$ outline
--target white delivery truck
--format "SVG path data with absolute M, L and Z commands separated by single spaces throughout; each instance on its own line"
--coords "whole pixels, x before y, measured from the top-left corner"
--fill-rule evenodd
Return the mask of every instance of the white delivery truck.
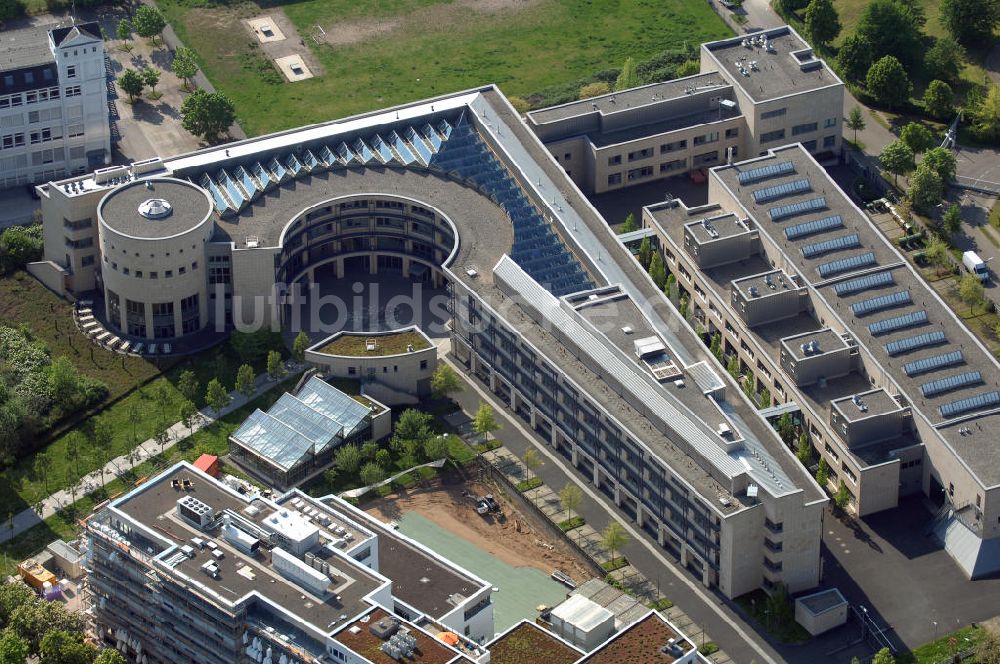
M 989 271 L 985 263 L 974 251 L 964 251 L 962 261 L 964 266 L 968 272 L 975 275 L 984 283 L 989 280 Z

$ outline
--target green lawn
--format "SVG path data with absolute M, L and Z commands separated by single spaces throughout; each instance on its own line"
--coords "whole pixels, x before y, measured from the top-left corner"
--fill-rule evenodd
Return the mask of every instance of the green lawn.
M 732 34 L 707 3 L 684 0 L 541 0 L 530 3 L 502 3 L 508 7 L 490 13 L 443 0 L 401 0 L 363 3 L 346 0 L 312 0 L 283 4 L 283 8 L 325 71 L 319 77 L 296 83 L 277 83 L 260 48 L 238 20 L 253 15 L 252 5 L 230 8 L 202 0 L 159 0 L 158 4 L 182 40 L 197 51 L 203 70 L 214 85 L 234 99 L 242 127 L 252 135 L 318 122 L 496 82 L 507 95 L 525 96 L 551 85 L 571 82 L 622 64 L 627 56 L 640 60 L 667 50 Z M 363 36 L 378 18 L 396 26 L 348 44 L 316 46 L 308 36 L 315 25 L 321 25 L 330 35 Z
M 976 646 L 984 636 L 983 628 L 968 626 L 949 634 L 918 648 L 911 652 L 899 656 L 896 661 L 900 664 L 937 664 L 948 661 L 956 653 L 966 651 Z
M 78 520 L 91 512 L 96 504 L 107 497 L 116 496 L 130 487 L 132 482 L 140 482 L 153 473 L 181 460 L 193 461 L 204 453 L 222 456 L 228 453 L 228 437 L 246 418 L 256 408 L 267 409 L 287 390 L 293 388 L 298 377 L 294 377 L 258 398 L 175 445 L 156 458 L 138 465 L 130 474 L 128 485 L 121 479 L 112 479 L 106 485 L 103 492 L 99 490 L 92 496 L 80 498 L 69 511 L 50 517 L 13 540 L 0 544 L 3 560 L 0 574 L 6 575 L 13 572 L 18 562 L 36 553 L 56 538 L 73 539 L 79 531 Z M 242 477 L 246 476 L 232 465 L 225 465 L 224 472 Z

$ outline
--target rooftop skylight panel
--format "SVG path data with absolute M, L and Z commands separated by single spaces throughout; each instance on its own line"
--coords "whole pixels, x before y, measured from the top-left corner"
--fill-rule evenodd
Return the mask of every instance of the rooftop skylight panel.
M 827 208 L 825 197 L 817 197 L 811 199 L 786 205 L 774 207 L 769 210 L 769 215 L 772 221 L 776 221 L 793 216 Z
M 898 291 L 891 294 L 868 299 L 852 304 L 851 309 L 856 316 L 860 316 L 900 306 L 909 305 L 912 301 L 911 294 L 907 291 Z
M 752 193 L 754 200 L 758 204 L 806 192 L 811 190 L 810 180 L 804 178 L 757 190 Z
M 835 284 L 834 290 L 838 296 L 844 296 L 872 289 L 894 284 L 894 278 L 892 272 L 884 271 Z
M 979 384 L 983 382 L 981 373 L 978 371 L 971 371 L 935 380 L 921 385 L 921 390 L 924 397 L 930 397 L 967 386 Z
M 876 261 L 874 252 L 867 252 L 865 253 L 821 264 L 816 268 L 821 277 L 828 277 L 845 272 L 869 266 L 875 265 Z
M 1000 392 L 994 390 L 967 398 L 951 402 L 943 405 L 939 407 L 940 414 L 944 417 L 952 417 L 969 411 L 996 405 L 1000 403 Z
M 859 235 L 855 233 L 820 242 L 805 245 L 801 248 L 804 258 L 811 258 L 835 251 L 854 248 L 861 246 Z
M 868 325 L 869 331 L 874 335 L 886 334 L 898 330 L 913 327 L 927 323 L 928 319 L 926 311 L 920 310 L 921 311 L 910 312 L 903 315 L 882 320 L 876 322 Z
M 902 353 L 927 347 L 941 344 L 946 342 L 946 335 L 940 331 L 935 331 L 893 341 L 885 345 L 885 350 L 891 357 Z
M 789 174 L 794 172 L 794 164 L 790 161 L 784 161 L 740 172 L 738 175 L 738 180 L 741 185 L 745 185 L 771 178 Z
M 840 228 L 844 226 L 842 217 L 838 214 L 825 217 L 787 227 L 784 231 L 787 239 L 792 240 L 810 235 Z
M 936 355 L 907 363 L 903 367 L 908 376 L 914 376 L 933 371 L 938 369 L 956 365 L 964 362 L 964 357 L 962 351 L 953 351 Z

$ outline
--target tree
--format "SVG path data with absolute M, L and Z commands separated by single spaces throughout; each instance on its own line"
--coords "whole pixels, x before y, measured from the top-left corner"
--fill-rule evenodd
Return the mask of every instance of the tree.
M 196 374 L 189 369 L 182 371 L 178 379 L 177 388 L 184 398 L 192 402 L 196 401 L 200 393 L 201 386 Z
M 0 23 L 5 24 L 9 21 L 23 14 L 25 10 L 23 3 L 18 0 L 2 0 L 0 3 Z
M 837 57 L 838 67 L 845 78 L 850 81 L 862 81 L 874 60 L 874 53 L 871 41 L 864 35 L 855 34 L 845 39 L 838 52 Z
M 923 97 L 923 104 L 927 113 L 936 118 L 941 119 L 945 119 L 953 113 L 954 92 L 949 84 L 940 80 L 934 80 L 928 86 Z
M 871 661 L 871 664 L 895 664 L 896 661 L 890 650 L 886 647 L 877 652 Z
M 370 486 L 382 482 L 385 478 L 385 473 L 384 469 L 374 462 L 368 462 L 360 469 L 360 479 L 363 485 Z
M 423 449 L 425 458 L 432 461 L 446 458 L 449 454 L 449 448 L 447 438 L 443 435 L 439 435 L 430 437 L 424 441 Z
M 101 651 L 92 664 L 127 664 L 126 659 L 116 650 L 112 648 L 108 648 Z
M 662 290 L 666 283 L 667 276 L 666 271 L 661 254 L 658 251 L 653 254 L 649 268 L 649 274 L 657 288 Z
M 967 46 L 978 46 L 987 44 L 992 40 L 994 31 L 1000 18 L 1000 4 L 995 0 L 941 0 L 941 22 L 946 28 L 958 41 Z
M 309 337 L 304 331 L 300 331 L 296 336 L 293 342 L 292 355 L 296 362 L 304 362 L 306 349 L 309 347 L 310 343 Z
M 780 437 L 785 444 L 790 446 L 794 440 L 795 436 L 795 425 L 793 420 L 791 414 L 786 412 L 779 417 L 777 424 L 777 429 Z
M 579 99 L 582 100 L 607 94 L 611 91 L 608 83 L 604 81 L 596 81 L 582 86 L 579 91 Z
M 827 486 L 829 479 L 829 466 L 825 458 L 821 458 L 817 469 L 815 478 L 817 483 L 823 488 Z
M 151 90 L 150 98 L 157 99 L 160 95 L 156 91 L 156 85 L 159 83 L 161 76 L 160 70 L 153 67 L 146 67 L 141 70 L 141 74 L 144 82 Z
M 902 130 L 900 134 L 900 140 L 908 146 L 914 154 L 923 153 L 935 145 L 935 138 L 930 129 L 917 122 L 909 122 Z
M 994 85 L 990 85 L 985 96 L 977 103 L 972 106 L 972 133 L 978 140 L 986 142 L 1000 142 L 1000 88 Z
M 935 40 L 934 44 L 927 50 L 924 60 L 924 66 L 930 78 L 951 82 L 960 81 L 961 73 L 965 65 L 966 57 L 965 49 L 951 37 L 944 36 Z
M 841 30 L 840 20 L 831 0 L 811 0 L 805 11 L 805 26 L 806 32 L 815 44 L 826 45 L 833 41 L 839 34 Z
M 686 295 L 681 297 L 678 306 L 678 311 L 681 317 L 686 320 L 688 317 L 690 300 Z
M 362 459 L 366 461 L 373 461 L 380 447 L 373 441 L 370 440 L 363 443 L 360 449 Z
M 103 467 L 104 463 L 112 457 L 114 445 L 114 433 L 113 429 L 109 423 L 102 419 L 98 419 L 95 423 L 92 430 L 92 439 L 94 448 L 98 451 L 99 459 L 99 465 Z M 104 485 L 104 473 L 102 469 L 101 474 L 102 488 Z
M 611 521 L 602 532 L 601 537 L 601 543 L 608 550 L 611 555 L 611 562 L 614 563 L 617 557 L 617 553 L 625 546 L 629 539 L 624 527 L 616 521 Z
M 342 472 L 346 474 L 352 474 L 358 470 L 362 461 L 360 449 L 355 444 L 347 444 L 338 448 L 335 454 L 335 466 Z
M 902 141 L 898 140 L 887 145 L 883 150 L 879 158 L 880 163 L 886 170 L 894 175 L 894 182 L 898 182 L 897 177 L 913 170 L 913 163 L 914 157 L 913 152 L 909 146 Z
M 542 464 L 542 460 L 537 450 L 532 447 L 527 449 L 524 455 L 524 464 L 529 473 L 529 479 L 534 477 L 536 469 Z
M 863 113 L 860 107 L 856 105 L 850 110 L 847 120 L 846 127 L 854 131 L 854 143 L 857 144 L 857 132 L 865 129 L 866 125 Z
M 256 390 L 255 375 L 253 368 L 248 364 L 242 364 L 238 369 L 235 382 L 235 390 L 244 396 L 248 398 L 252 397 Z
M 493 409 L 488 403 L 481 402 L 473 419 L 473 430 L 478 434 L 483 435 L 488 443 L 490 433 L 501 429 L 500 425 L 496 419 Z
M 722 356 L 721 335 L 717 332 L 712 335 L 710 345 L 710 350 L 717 359 L 721 360 Z
M 160 454 L 162 454 L 165 448 L 167 442 L 169 442 L 170 435 L 167 429 L 167 424 L 161 420 L 157 426 L 156 432 L 154 435 L 154 439 L 159 446 L 160 450 Z
M 937 238 L 934 238 L 929 241 L 924 250 L 924 254 L 927 260 L 939 270 L 948 265 L 950 256 L 947 245 L 941 240 Z
M 865 36 L 871 43 L 874 56 L 892 56 L 910 65 L 918 64 L 922 54 L 922 37 L 920 14 L 914 12 L 912 7 L 895 0 L 872 0 L 865 9 L 858 23 L 856 34 Z
M 376 453 L 374 459 L 375 463 L 385 470 L 390 465 L 391 461 L 391 456 L 389 450 L 383 449 L 379 449 Z
M 735 352 L 730 357 L 727 366 L 727 371 L 734 379 L 738 379 L 740 372 L 740 362 Z
M 166 21 L 161 12 L 154 6 L 142 4 L 135 10 L 133 21 L 136 33 L 140 36 L 151 40 L 151 44 L 157 44 L 157 37 L 163 30 L 166 26 Z
M 434 398 L 438 399 L 442 399 L 446 398 L 450 395 L 461 390 L 461 382 L 459 377 L 452 367 L 444 362 L 440 362 L 434 372 L 431 379 L 431 388 Z
M 27 641 L 19 637 L 13 630 L 5 629 L 0 634 L 0 664 L 24 664 L 29 655 L 29 646 Z
M 957 160 L 954 154 L 949 149 L 938 147 L 927 151 L 921 163 L 921 166 L 933 169 L 945 183 L 953 181 L 956 174 L 957 164 Z
M 630 212 L 625 219 L 621 228 L 619 232 L 621 234 L 629 233 L 638 230 L 638 225 L 636 221 L 634 213 Z
M 269 378 L 273 381 L 281 380 L 286 374 L 285 368 L 282 359 L 281 353 L 275 349 L 268 352 L 266 366 L 266 370 Z
M 875 62 L 868 71 L 865 80 L 865 86 L 869 93 L 878 101 L 891 109 L 906 102 L 911 94 L 912 86 L 901 62 L 895 56 L 887 55 Z
M 414 456 L 419 452 L 425 450 L 426 441 L 434 436 L 431 427 L 433 419 L 431 415 L 415 409 L 410 408 L 403 411 L 397 421 L 392 438 L 390 442 L 390 447 L 400 453 L 408 453 Z
M 209 143 L 215 142 L 236 120 L 235 108 L 231 100 L 224 94 L 217 92 L 210 93 L 200 88 L 186 98 L 181 106 L 182 126 L 192 134 L 203 137 Z
M 834 505 L 840 510 L 845 510 L 849 503 L 851 495 L 846 485 L 843 480 L 840 480 L 837 492 L 834 497 Z
M 46 632 L 40 643 L 41 660 L 47 664 L 92 664 L 98 649 L 92 644 L 83 642 L 83 634 L 77 633 L 71 633 L 63 630 L 53 629 Z
M 648 270 L 651 262 L 653 251 L 649 237 L 644 237 L 640 243 L 640 246 L 638 252 L 638 259 L 643 268 Z
M 128 42 L 128 41 L 133 31 L 132 23 L 127 19 L 123 19 L 117 24 L 116 31 L 116 37 L 123 42 L 121 49 L 128 52 L 133 48 Z
M 982 302 L 984 297 L 984 288 L 979 278 L 972 274 L 965 274 L 962 278 L 959 284 L 959 295 L 962 301 L 970 305 L 970 313 L 974 312 L 976 306 Z
M 8 624 L 14 611 L 20 606 L 31 603 L 37 602 L 38 598 L 32 590 L 26 585 L 20 581 L 10 582 L 0 582 L 0 626 L 4 626 Z
M 207 385 L 205 400 L 206 404 L 214 410 L 218 414 L 231 403 L 231 398 L 229 394 L 217 378 L 213 378 Z
M 27 263 L 41 260 L 43 252 L 44 244 L 41 225 L 33 225 L 31 226 L 14 226 L 0 233 L 0 272 L 10 272 L 24 267 Z
M 910 178 L 910 188 L 908 194 L 914 208 L 919 211 L 928 212 L 940 203 L 944 195 L 945 187 L 943 180 L 933 168 L 928 166 L 925 160 Z
M 171 70 L 177 77 L 183 79 L 185 89 L 191 89 L 190 80 L 196 75 L 199 68 L 192 50 L 180 45 L 175 51 L 173 60 L 171 64 Z
M 668 275 L 664 289 L 665 293 L 672 302 L 677 302 L 679 290 L 678 287 L 676 278 L 672 273 Z
M 961 229 L 963 218 L 962 220 L 961 207 L 957 204 L 952 204 L 944 213 L 942 221 L 942 228 L 948 235 L 952 236 L 958 233 Z
M 186 399 L 179 405 L 179 417 L 182 424 L 189 429 L 189 435 L 193 435 L 193 429 L 195 417 L 197 413 L 197 409 L 192 401 Z
M 19 606 L 13 610 L 8 626 L 29 644 L 29 654 L 38 654 L 44 636 L 51 630 L 61 630 L 71 633 L 82 633 L 83 626 L 79 615 L 69 613 L 61 603 L 55 602 L 34 601 Z
M 583 495 L 582 490 L 575 484 L 568 482 L 559 493 L 560 502 L 562 506 L 569 513 L 569 520 L 573 520 L 574 513 L 579 507 L 582 501 Z
M 796 449 L 796 456 L 803 465 L 807 466 L 811 463 L 813 456 L 812 450 L 806 433 L 802 433 L 799 437 Z
M 523 114 L 528 112 L 532 106 L 523 98 L 516 96 L 512 96 L 507 98 L 513 108 L 519 113 Z
M 118 85 L 129 97 L 129 102 L 134 103 L 136 98 L 140 96 L 145 85 L 144 79 L 140 73 L 134 69 L 128 68 L 118 78 Z
M 621 71 L 616 80 L 614 88 L 616 92 L 636 87 L 640 84 L 636 69 L 635 61 L 632 57 L 628 57 L 623 64 Z

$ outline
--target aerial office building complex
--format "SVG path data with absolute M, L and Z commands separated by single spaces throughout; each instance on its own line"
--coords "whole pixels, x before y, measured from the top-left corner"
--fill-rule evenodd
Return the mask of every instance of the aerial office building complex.
M 334 122 L 315 125 L 187 154 L 107 169 L 42 187 L 47 259 L 31 268 L 54 291 L 91 294 L 108 327 L 135 339 L 169 339 L 208 326 L 256 320 L 263 324 L 292 320 L 285 295 L 291 285 L 313 283 L 317 268 L 330 265 L 337 278 L 359 275 L 399 275 L 448 287 L 453 355 L 559 453 L 564 455 L 657 541 L 703 581 L 730 597 L 782 582 L 793 592 L 817 585 L 824 494 L 690 329 L 680 324 L 674 309 L 567 176 L 564 163 L 557 161 L 496 88 L 489 86 Z M 823 78 L 831 85 L 803 86 L 802 98 L 843 92 L 825 66 L 790 67 L 768 58 L 811 62 L 785 27 L 749 41 L 733 40 L 705 46 L 724 67 L 747 66 L 747 81 L 780 75 L 785 82 Z M 65 254 L 66 223 L 92 220 L 92 246 Z M 756 152 L 760 142 L 755 138 L 743 150 Z M 817 105 L 825 115 L 832 106 L 827 101 Z
M 44 182 L 82 173 L 108 163 L 111 153 L 107 77 L 103 37 L 96 21 L 63 27 L 52 25 L 2 31 L 0 35 L 0 188 Z
M 100 636 L 125 651 L 132 661 L 154 664 L 262 662 L 277 664 L 362 662 L 369 654 L 441 649 L 435 661 L 481 661 L 485 650 L 478 645 L 493 637 L 494 627 L 490 585 L 339 499 L 329 497 L 321 502 L 295 490 L 275 499 L 241 492 L 183 462 L 113 501 L 86 521 L 86 565 L 94 617 Z M 455 646 L 448 649 L 433 637 L 448 631 Z M 397 615 L 408 624 L 402 627 L 387 614 Z
M 527 113 L 527 122 L 581 190 L 588 194 L 599 194 L 759 155 L 770 148 L 798 141 L 813 155 L 839 155 L 844 83 L 789 26 L 701 45 L 701 74 L 569 103 Z
M 690 298 L 693 318 L 719 341 L 724 356 L 735 357 L 757 392 L 766 388 L 779 404 L 771 413 L 800 412 L 813 446 L 829 466 L 830 490 L 844 486 L 854 510 L 863 515 L 895 507 L 900 497 L 923 492 L 941 507 L 934 525 L 949 552 L 972 578 L 1000 570 L 1000 479 L 994 446 L 1000 401 L 1000 367 L 989 352 L 800 145 L 779 148 L 758 159 L 715 169 L 709 175 L 709 205 L 692 209 L 675 200 L 644 209 L 644 223 L 665 254 L 666 264 Z

